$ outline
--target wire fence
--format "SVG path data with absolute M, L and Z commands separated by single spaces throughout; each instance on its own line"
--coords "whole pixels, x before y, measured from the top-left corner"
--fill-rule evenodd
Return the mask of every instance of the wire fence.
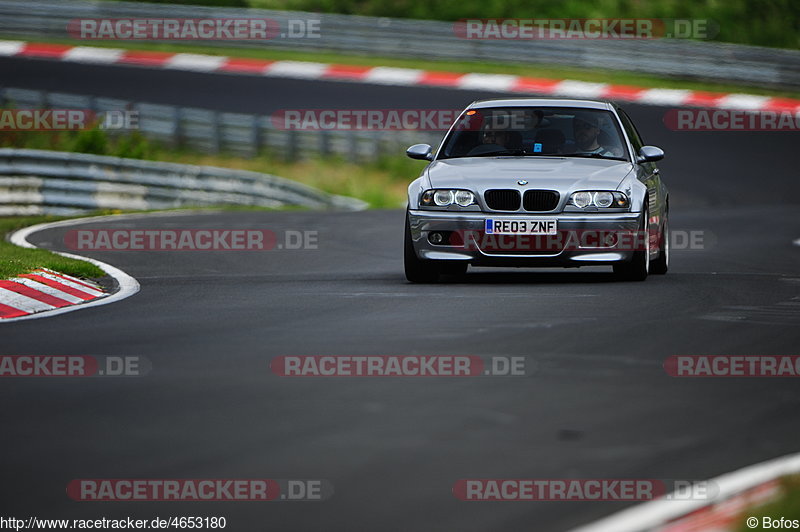
M 251 158 L 261 153 L 269 153 L 287 160 L 336 156 L 352 162 L 376 161 L 386 156 L 401 156 L 409 145 L 422 142 L 434 145 L 441 141 L 444 132 L 422 131 L 407 131 L 324 129 L 302 130 L 277 127 L 270 116 L 229 113 L 204 109 L 135 102 L 117 99 L 7 87 L 0 89 L 0 107 L 35 109 L 74 109 L 89 110 L 99 114 L 122 111 L 135 112 L 138 118 L 137 131 L 146 137 L 173 148 L 184 148 L 207 153 L 228 153 Z M 109 129 L 111 135 L 121 131 Z

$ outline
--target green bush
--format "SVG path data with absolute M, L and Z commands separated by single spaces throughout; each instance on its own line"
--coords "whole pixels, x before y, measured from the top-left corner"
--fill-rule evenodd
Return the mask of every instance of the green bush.
M 151 3 L 184 4 L 229 7 L 248 7 L 248 3 L 247 0 L 133 0 Z
M 109 145 L 107 134 L 102 130 L 97 127 L 92 129 L 78 131 L 66 151 L 99 155 L 105 155 L 108 153 Z
M 117 142 L 115 147 L 111 151 L 114 156 L 125 158 L 140 159 L 145 159 L 149 158 L 153 151 L 151 144 L 139 131 L 121 137 Z
M 126 158 L 141 159 L 154 159 L 161 148 L 137 131 L 122 133 L 116 132 L 112 135 L 98 127 L 92 129 L 72 131 L 18 131 L 0 130 L 0 147 L 8 147 L 22 149 L 32 149 L 51 150 L 114 156 Z
M 631 0 L 422 0 L 395 0 L 391 2 L 384 0 L 179 0 L 179 3 L 228 6 L 245 3 L 251 7 L 330 13 L 453 21 L 465 18 L 651 18 L 712 19 L 720 29 L 714 40 L 773 47 L 800 48 L 800 3 L 796 0 L 663 0 L 653 1 Z

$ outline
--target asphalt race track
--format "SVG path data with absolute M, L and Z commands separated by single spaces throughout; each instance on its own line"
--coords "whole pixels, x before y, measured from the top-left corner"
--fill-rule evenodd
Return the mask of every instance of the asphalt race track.
M 402 273 L 402 210 L 351 213 L 295 211 L 202 213 L 88 224 L 86 228 L 262 229 L 318 232 L 318 249 L 253 252 L 86 252 L 138 278 L 142 292 L 122 302 L 42 319 L 0 325 L 1 354 L 144 356 L 153 364 L 149 375 L 137 378 L 53 379 L 4 379 L 0 388 L 2 438 L 0 508 L 8 515 L 60 518 L 226 516 L 229 530 L 332 531 L 563 531 L 627 506 L 619 502 L 463 502 L 452 496 L 453 483 L 464 478 L 623 478 L 702 479 L 798 450 L 800 395 L 792 378 L 678 379 L 667 375 L 661 364 L 671 355 L 797 355 L 800 314 L 800 224 L 797 219 L 800 190 L 796 169 L 797 133 L 671 132 L 660 121 L 667 108 L 626 105 L 648 143 L 663 147 L 668 156 L 659 166 L 671 192 L 671 229 L 702 234 L 701 249 L 675 249 L 669 274 L 638 283 L 617 283 L 606 270 L 472 270 L 465 278 L 428 286 L 407 284 Z M 491 93 L 186 73 L 117 67 L 95 67 L 36 60 L 1 59 L 6 85 L 252 112 L 301 107 L 454 108 Z M 326 502 L 74 502 L 65 495 L 66 484 L 77 478 L 251 478 L 328 479 L 335 495 Z M 270 373 L 269 361 L 278 355 L 458 354 L 523 356 L 536 371 L 529 377 L 425 378 L 284 378 Z M 30 240 L 44 247 L 63 250 L 64 228 L 35 233 Z

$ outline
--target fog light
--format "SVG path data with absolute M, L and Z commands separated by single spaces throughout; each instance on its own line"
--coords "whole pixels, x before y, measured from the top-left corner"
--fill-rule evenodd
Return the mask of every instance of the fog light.
M 443 234 L 438 232 L 432 232 L 429 236 L 429 240 L 432 244 L 439 245 L 443 243 L 445 239 Z

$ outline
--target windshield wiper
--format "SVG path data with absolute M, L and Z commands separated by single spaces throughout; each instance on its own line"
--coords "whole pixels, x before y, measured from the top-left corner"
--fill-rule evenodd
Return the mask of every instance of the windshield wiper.
M 611 156 L 603 155 L 599 153 L 574 153 L 570 154 L 562 154 L 562 156 L 567 157 L 592 158 L 606 159 L 621 160 L 627 160 L 623 157 Z
M 525 149 L 519 148 L 521 149 L 510 149 L 496 150 L 484 153 L 476 154 L 472 156 L 477 157 L 488 156 L 505 155 L 515 155 L 517 156 L 522 155 L 526 155 Z

